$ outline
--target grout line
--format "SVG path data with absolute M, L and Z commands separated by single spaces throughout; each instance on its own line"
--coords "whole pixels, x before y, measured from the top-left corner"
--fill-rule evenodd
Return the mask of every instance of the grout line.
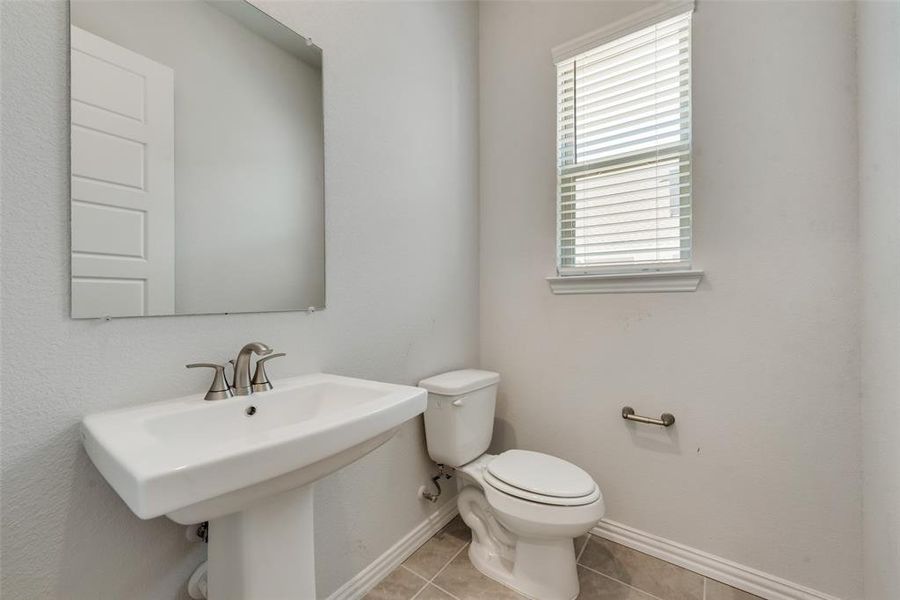
M 405 565 L 401 563 L 399 566 L 410 573 L 414 575 L 418 578 L 426 582 L 428 584 L 429 580 L 423 576 L 417 573 Z
M 580 563 L 579 566 L 593 573 L 601 576 L 612 581 L 616 582 L 633 590 L 637 591 L 646 596 L 655 600 L 663 600 L 658 597 L 646 591 L 636 587 L 624 582 L 618 580 L 608 575 L 586 566 Z
M 431 583 L 427 585 L 431 585 L 437 589 L 438 589 L 446 594 L 451 598 L 454 600 L 459 600 L 459 598 L 448 591 L 444 588 L 434 583 Z
M 467 542 L 457 551 L 449 559 L 441 568 L 426 584 L 411 600 L 413 600 L 426 589 L 430 585 L 431 585 L 443 592 L 455 600 L 459 600 L 455 595 L 434 582 L 437 577 L 448 567 L 459 554 L 469 546 L 469 542 Z
M 429 583 L 433 582 L 441 573 L 443 573 L 453 560 L 464 550 L 470 545 L 467 542 L 464 546 L 454 553 L 452 557 L 445 564 L 429 581 Z
M 447 560 L 435 574 L 429 578 L 415 571 L 402 562 L 399 566 L 406 571 L 411 573 L 419 579 L 425 582 L 425 585 L 414 594 L 409 600 L 413 600 L 418 597 L 431 585 L 448 595 L 455 600 L 460 600 L 448 591 L 433 582 L 462 551 L 468 547 L 469 542 L 466 542 L 462 547 L 453 553 L 451 557 Z M 437 535 L 446 529 L 451 523 L 447 523 L 446 525 L 422 545 L 423 546 Z
M 401 563 L 400 568 L 414 575 L 418 579 L 424 582 L 420 589 L 414 593 L 414 595 L 409 599 L 412 600 L 417 597 L 427 588 L 429 584 L 428 580 L 427 580 L 417 573 L 416 573 Z
M 707 584 L 708 578 L 704 576 L 703 581 L 702 600 L 706 600 L 707 590 Z
M 577 553 L 576 558 L 576 565 L 580 563 L 581 558 L 591 540 L 591 535 L 592 534 L 588 533 L 584 542 L 581 548 Z
M 424 586 L 411 597 L 410 600 L 414 600 L 420 596 L 429 586 L 430 584 L 426 582 Z
M 432 586 L 448 595 L 448 596 L 454 600 L 459 600 L 457 597 L 451 594 L 439 586 L 431 583 L 426 583 L 424 587 L 419 590 L 410 600 L 414 600 L 420 596 L 427 588 Z
M 425 582 L 420 589 L 416 592 L 414 594 L 409 600 L 413 600 L 419 596 L 430 584 L 427 582 Z
M 426 582 L 430 580 L 425 576 L 417 572 L 411 568 L 402 563 L 401 564 L 400 566 L 411 573 L 412 573 L 421 579 L 425 580 Z

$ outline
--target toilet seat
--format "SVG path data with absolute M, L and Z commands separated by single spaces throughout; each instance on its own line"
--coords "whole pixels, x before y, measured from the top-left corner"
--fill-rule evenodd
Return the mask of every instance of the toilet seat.
M 589 504 L 596 501 L 601 495 L 599 488 L 595 485 L 594 491 L 585 497 L 568 498 L 543 495 L 538 494 L 517 488 L 506 484 L 486 471 L 483 473 L 484 482 L 497 491 L 519 499 L 542 504 L 554 506 L 581 506 Z
M 587 473 L 572 463 L 550 455 L 526 450 L 509 450 L 496 457 L 487 464 L 482 473 L 485 483 L 498 491 L 523 500 L 554 506 L 583 506 L 596 501 L 600 496 L 599 487 Z

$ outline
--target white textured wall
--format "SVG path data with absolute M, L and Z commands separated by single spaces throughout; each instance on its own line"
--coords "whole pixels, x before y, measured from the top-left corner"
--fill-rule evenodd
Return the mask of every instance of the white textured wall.
M 850 2 L 699 2 L 694 23 L 695 263 L 707 273 L 697 293 L 553 296 L 543 278 L 554 273 L 555 185 L 554 71 L 550 47 L 609 23 L 644 6 L 628 2 L 486 2 L 480 10 L 481 312 L 481 365 L 502 373 L 498 444 L 552 452 L 585 467 L 603 487 L 609 518 L 850 600 L 861 598 L 861 504 L 859 387 L 854 8 Z M 643 414 L 675 413 L 678 423 L 671 431 L 625 424 L 618 413 L 625 403 Z
M 860 232 L 862 263 L 862 397 L 864 476 L 864 553 L 865 595 L 867 600 L 892 600 L 900 598 L 900 437 L 896 431 L 900 418 L 900 3 L 864 1 L 857 4 L 859 90 L 859 156 Z
M 182 529 L 163 518 L 145 522 L 133 516 L 92 466 L 79 444 L 78 423 L 88 413 L 201 391 L 208 375 L 184 369 L 185 362 L 228 359 L 246 341 L 260 339 L 289 354 L 272 368 L 274 377 L 321 371 L 413 384 L 424 375 L 473 364 L 477 356 L 476 6 L 466 3 L 274 3 L 266 7 L 325 48 L 328 309 L 310 316 L 301 313 L 81 321 L 68 319 L 68 183 L 67 8 L 63 2 L 2 2 L 2 263 L 2 594 L 4 599 L 168 599 L 185 596 L 182 583 L 203 557 L 203 548 L 185 543 Z M 316 493 L 317 571 L 320 595 L 330 593 L 422 520 L 430 510 L 414 497 L 430 470 L 419 420 L 403 428 L 395 439 L 365 459 L 322 481 Z
M 79 0 L 72 3 L 72 24 L 172 68 L 175 73 L 175 310 L 178 314 L 283 310 L 321 306 L 324 295 L 322 72 L 205 2 L 152 0 L 119 2 Z M 253 282 L 244 288 L 236 282 Z

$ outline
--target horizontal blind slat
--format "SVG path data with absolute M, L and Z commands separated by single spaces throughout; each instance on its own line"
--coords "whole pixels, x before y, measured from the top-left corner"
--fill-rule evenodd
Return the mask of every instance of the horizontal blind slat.
M 655 177 L 650 179 L 617 183 L 612 183 L 608 185 L 586 186 L 580 187 L 576 184 L 574 188 L 561 193 L 561 200 L 566 202 L 595 201 L 607 198 L 630 195 L 655 190 L 669 196 L 667 191 L 677 187 L 683 188 L 691 185 L 689 172 L 680 177 L 676 174 Z M 652 183 L 662 179 L 671 180 L 664 183 Z M 622 201 L 632 201 L 625 197 Z M 630 189 L 621 189 L 625 187 Z
M 575 248 L 580 249 L 597 246 L 602 247 L 616 241 L 612 239 L 615 236 L 624 236 L 642 234 L 649 232 L 667 232 L 661 235 L 632 238 L 621 241 L 632 241 L 653 240 L 660 241 L 670 239 L 678 238 L 683 235 L 683 232 L 689 229 L 689 225 L 676 225 L 667 227 L 648 228 L 630 231 L 626 231 L 606 233 L 596 233 L 570 236 L 562 238 L 572 241 Z M 595 240 L 603 240 L 599 243 L 592 242 Z
M 589 94 L 580 94 L 574 93 L 561 96 L 558 103 L 560 110 L 564 111 L 577 109 L 583 113 L 590 113 L 596 106 L 599 111 L 604 102 L 609 102 L 642 92 L 650 91 L 654 94 L 658 94 L 664 91 L 675 88 L 689 79 L 690 70 L 680 65 L 678 67 L 664 71 L 662 79 L 655 73 L 649 74 L 634 78 Z
M 658 185 L 649 185 L 624 192 L 611 191 L 611 188 L 599 186 L 588 190 L 580 190 L 560 193 L 560 209 L 567 210 L 605 208 L 622 204 L 644 201 L 657 200 L 663 198 L 674 200 L 681 196 L 689 196 L 690 180 L 684 181 L 680 180 Z M 676 194 L 673 186 L 679 188 Z M 683 176 L 686 180 L 688 175 Z M 673 180 L 678 178 L 673 176 Z
M 691 218 L 691 205 L 686 204 L 667 207 L 657 207 L 597 215 L 577 219 L 566 217 L 561 217 L 561 232 L 582 230 L 600 225 L 606 224 L 606 222 L 587 222 L 586 219 L 598 219 L 606 217 L 625 218 L 630 217 L 636 220 L 651 219 L 647 214 L 654 211 L 673 210 L 678 210 L 678 218 Z M 670 215 L 665 215 L 661 216 L 653 216 L 652 220 L 668 218 L 674 218 Z M 570 223 L 571 227 L 565 227 L 566 223 Z M 629 221 L 618 221 L 618 223 L 625 223 Z M 577 222 L 583 222 L 578 226 Z M 643 216 L 639 215 L 643 212 Z
M 559 176 L 560 191 L 565 195 L 578 191 L 583 192 L 589 192 L 599 189 L 607 189 L 654 180 L 660 181 L 677 177 L 684 177 L 690 174 L 687 162 L 683 160 L 670 160 L 662 159 L 650 167 L 622 169 L 606 169 L 588 170 Z
M 635 107 L 625 112 L 610 114 L 604 112 L 603 117 L 589 122 L 583 122 L 579 129 L 579 134 L 585 136 L 599 136 L 605 133 L 618 131 L 625 128 L 634 126 L 647 120 L 647 113 L 655 108 L 652 104 Z M 686 111 L 681 103 L 676 101 L 667 103 L 656 112 L 652 113 L 655 119 L 666 122 L 677 120 L 680 115 L 684 115 Z
M 652 153 L 642 152 L 629 157 L 619 157 L 615 160 L 597 161 L 591 161 L 575 165 L 567 165 L 560 168 L 560 178 L 566 180 L 584 176 L 585 177 L 642 169 L 646 170 L 653 169 L 663 162 L 667 163 L 677 159 L 684 165 L 689 165 L 689 149 L 687 145 L 679 143 L 666 147 L 655 148 Z M 650 163 L 651 158 L 656 162 Z
M 596 229 L 607 227 L 613 231 L 608 232 L 610 235 L 622 233 L 631 233 L 643 231 L 653 231 L 664 228 L 658 225 L 654 228 L 648 228 L 631 231 L 614 231 L 617 228 L 631 224 L 627 222 L 618 222 L 616 223 L 602 223 L 594 225 L 565 229 L 562 230 L 562 238 L 569 240 L 575 239 L 586 236 L 594 236 L 605 235 L 605 233 L 593 233 Z M 686 227 L 690 225 L 691 219 L 690 215 L 678 216 L 665 216 L 658 219 L 653 219 L 658 222 L 679 221 L 684 223 L 680 225 L 670 225 L 670 227 Z
M 677 77 L 661 82 L 665 85 L 657 85 L 657 82 L 651 81 L 637 87 L 632 87 L 616 94 L 611 94 L 604 96 L 595 95 L 591 100 L 578 100 L 573 96 L 560 96 L 557 106 L 560 124 L 570 126 L 576 118 L 575 108 L 578 107 L 578 114 L 582 122 L 597 120 L 599 114 L 613 114 L 642 105 L 656 104 L 683 98 L 689 90 L 689 80 L 690 72 L 681 72 Z M 593 115 L 593 119 L 586 118 Z
M 610 95 L 615 94 L 622 90 L 644 85 L 647 82 L 651 81 L 659 87 L 664 87 L 664 83 L 679 79 L 688 71 L 685 55 L 679 55 L 663 60 L 657 60 L 649 65 L 639 68 L 622 72 L 604 79 L 590 78 L 579 78 L 578 84 L 573 88 L 571 93 L 565 94 L 564 98 L 568 100 L 583 101 L 590 98 L 595 98 L 599 95 Z
M 686 83 L 677 88 L 673 88 L 662 93 L 652 84 L 641 89 L 639 95 L 629 97 L 625 100 L 608 104 L 597 110 L 582 106 L 583 110 L 579 112 L 580 119 L 577 121 L 583 124 L 591 124 L 602 119 L 602 115 L 615 115 L 619 112 L 636 109 L 641 106 L 656 105 L 673 102 L 676 97 L 680 104 L 684 104 L 684 97 L 689 91 L 689 85 Z M 559 124 L 561 131 L 574 132 L 576 124 L 576 118 L 574 110 L 559 110 Z
M 575 63 L 573 67 L 559 76 L 557 81 L 565 81 L 570 72 L 577 70 L 588 80 L 601 78 L 616 70 L 626 70 L 634 68 L 634 65 L 651 59 L 656 55 L 673 56 L 681 55 L 687 53 L 689 41 L 686 30 L 677 30 L 666 36 L 660 38 L 656 41 L 633 47 L 616 55 L 615 60 L 599 59 L 583 59 Z
M 692 218 L 690 207 L 677 207 L 661 209 L 651 209 L 640 212 L 645 214 L 626 213 L 602 215 L 595 215 L 578 219 L 563 217 L 560 230 L 561 237 L 568 237 L 588 232 L 594 232 L 602 228 L 606 228 L 610 230 L 622 229 L 635 223 L 653 223 L 653 227 L 660 227 L 662 223 L 668 220 L 679 219 L 688 224 Z M 670 211 L 660 214 L 660 211 Z
M 654 242 L 654 239 L 629 241 L 612 242 L 608 244 L 612 249 L 579 253 L 576 253 L 576 246 L 569 246 L 568 249 L 573 257 L 579 257 L 583 258 L 594 257 L 600 257 L 630 253 L 636 253 L 653 252 L 671 250 L 680 250 L 680 242 L 691 239 L 688 235 L 669 239 L 665 239 Z M 666 242 L 672 243 L 669 246 L 665 245 Z
M 644 259 L 629 253 L 625 253 L 620 257 L 608 257 L 604 260 L 591 263 L 572 262 L 564 264 L 559 267 L 559 275 L 581 275 L 595 273 L 599 271 L 608 272 L 644 272 L 661 270 L 669 265 L 680 268 L 690 268 L 690 262 L 691 254 L 689 250 L 682 251 L 681 256 L 672 258 L 660 257 L 658 253 L 642 253 L 650 254 L 651 258 Z
M 672 122 L 650 123 L 640 128 L 634 128 L 626 134 L 622 134 L 615 136 L 608 136 L 597 138 L 586 135 L 578 144 L 577 152 L 587 154 L 594 152 L 609 152 L 619 149 L 639 145 L 654 139 L 673 137 L 680 138 L 684 133 L 683 125 L 690 121 L 690 116 Z

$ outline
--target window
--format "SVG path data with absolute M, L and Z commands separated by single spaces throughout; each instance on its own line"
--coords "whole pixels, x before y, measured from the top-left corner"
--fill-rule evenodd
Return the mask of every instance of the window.
M 633 26 L 614 37 L 594 34 L 592 41 L 576 40 L 568 51 L 556 52 L 558 116 L 558 270 L 559 276 L 689 270 L 692 250 L 691 169 L 691 5 L 680 4 L 674 17 L 670 3 L 665 13 L 648 26 L 645 17 L 639 29 Z

